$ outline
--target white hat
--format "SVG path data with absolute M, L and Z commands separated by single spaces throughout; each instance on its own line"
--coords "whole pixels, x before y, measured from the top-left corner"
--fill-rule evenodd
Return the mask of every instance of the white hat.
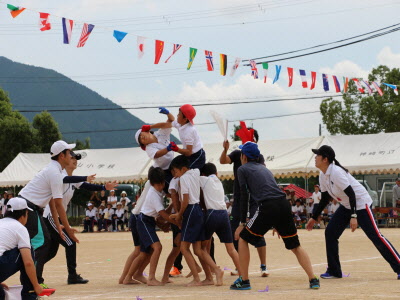
M 92 203 L 88 203 L 87 206 L 89 207 L 93 205 Z
M 8 201 L 7 205 L 11 207 L 10 210 L 11 211 L 13 212 L 15 210 L 22 210 L 27 209 L 31 211 L 33 211 L 32 209 L 28 207 L 26 200 L 21 198 L 15 197 L 17 198 L 12 198 Z
M 122 194 L 126 194 L 127 195 L 126 191 L 122 191 L 121 194 L 122 196 Z
M 76 147 L 76 144 L 68 144 L 64 141 L 60 140 L 52 144 L 50 151 L 51 156 L 53 157 L 59 154 L 66 149 L 68 149 L 70 150 Z
M 117 206 L 120 205 L 122 206 L 122 203 L 121 202 L 117 202 L 116 206 L 117 204 Z
M 135 137 L 135 139 L 137 143 L 142 149 L 143 150 L 147 149 L 145 148 L 147 147 L 143 145 L 142 147 L 142 145 L 139 141 L 139 137 L 142 131 L 142 129 L 140 129 L 136 132 Z

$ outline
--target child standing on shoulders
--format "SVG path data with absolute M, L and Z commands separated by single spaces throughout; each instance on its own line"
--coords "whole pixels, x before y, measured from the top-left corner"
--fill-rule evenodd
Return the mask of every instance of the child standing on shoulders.
M 174 171 L 175 176 L 180 178 L 180 189 L 181 209 L 170 217 L 178 222 L 182 221 L 181 244 L 181 251 L 189 267 L 194 279 L 186 286 L 196 286 L 203 285 L 199 277 L 194 258 L 190 250 L 190 245 L 193 244 L 194 253 L 198 256 L 203 268 L 210 267 L 215 273 L 217 277 L 217 281 L 216 285 L 223 285 L 223 272 L 220 268 L 216 266 L 214 262 L 208 253 L 202 250 L 200 242 L 204 240 L 203 213 L 199 204 L 200 200 L 200 171 L 197 169 L 189 170 L 190 162 L 186 156 L 182 155 L 174 158 L 171 163 L 171 167 Z M 206 278 L 205 284 L 209 284 Z

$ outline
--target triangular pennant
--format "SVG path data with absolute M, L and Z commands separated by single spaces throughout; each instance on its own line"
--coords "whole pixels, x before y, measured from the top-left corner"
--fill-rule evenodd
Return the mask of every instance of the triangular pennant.
M 210 71 L 214 71 L 213 56 L 213 55 L 212 51 L 205 50 L 205 54 L 207 70 Z
M 336 92 L 341 92 L 340 84 L 336 76 L 333 75 L 333 80 Z
M 164 42 L 160 40 L 156 40 L 155 43 L 155 59 L 154 64 L 158 64 L 162 55 L 164 48 Z
M 43 13 L 39 12 L 40 16 L 39 22 L 39 26 L 41 31 L 46 31 L 51 29 L 51 25 L 49 21 L 49 13 Z
M 264 83 L 266 83 L 267 79 L 268 71 L 268 67 L 269 67 L 268 63 L 264 62 L 262 63 L 264 74 Z
M 25 8 L 14 6 L 10 4 L 7 4 L 7 8 L 9 9 L 12 16 L 14 18 L 16 17 L 25 10 Z
M 293 68 L 289 67 L 287 68 L 288 74 L 288 82 L 289 80 L 288 86 L 291 87 L 293 82 Z
M 169 56 L 165 62 L 166 64 L 172 56 L 183 46 L 180 44 L 174 44 L 173 47 L 173 51 L 171 55 Z
M 253 60 L 248 61 L 250 62 L 251 70 L 251 74 L 254 79 L 258 79 L 258 71 L 256 62 Z
M 279 78 L 282 66 L 275 65 L 277 66 L 275 66 L 276 68 L 276 74 L 274 80 L 273 79 L 273 84 L 279 80 Z
M 116 40 L 120 43 L 125 37 L 128 33 L 120 31 L 114 30 L 113 35 Z
M 84 47 L 87 40 L 88 40 L 89 36 L 93 30 L 95 26 L 95 25 L 84 23 L 82 30 L 81 36 L 78 43 L 77 47 Z
M 220 73 L 223 77 L 224 76 L 226 75 L 227 65 L 227 55 L 223 54 L 220 54 Z
M 378 83 L 376 82 L 372 82 L 372 84 L 376 90 L 379 94 L 381 96 L 383 96 L 383 93 Z
M 138 58 L 140 59 L 142 58 L 144 54 L 144 50 L 145 40 L 147 38 L 140 36 L 138 36 L 137 39 L 138 54 Z
M 310 90 L 313 90 L 315 88 L 316 82 L 316 74 L 318 74 L 314 71 L 312 71 L 311 74 L 311 85 Z
M 302 82 L 302 86 L 303 88 L 307 88 L 308 86 L 306 74 L 305 70 L 299 70 L 299 71 L 301 78 Z
M 365 92 L 361 85 L 361 84 L 357 78 L 353 78 L 352 80 L 354 81 L 358 89 L 361 93 L 364 93 Z
M 329 91 L 329 87 L 328 76 L 326 74 L 322 74 L 323 82 L 323 87 L 325 92 Z
M 347 93 L 348 91 L 349 84 L 349 80 L 348 77 L 343 77 L 344 86 L 343 87 L 343 93 Z
M 242 60 L 241 58 L 236 58 L 231 70 L 230 76 L 234 76 L 234 75 L 240 64 Z
M 66 44 L 70 44 L 71 40 L 72 30 L 74 22 L 73 20 L 65 19 L 67 18 L 62 18 L 63 36 L 63 43 Z
M 191 67 L 195 57 L 197 53 L 197 49 L 195 48 L 190 48 L 189 55 L 189 62 L 187 68 L 187 70 L 190 70 Z
M 393 89 L 394 92 L 397 96 L 398 94 L 398 89 L 396 85 L 384 83 L 383 84 Z

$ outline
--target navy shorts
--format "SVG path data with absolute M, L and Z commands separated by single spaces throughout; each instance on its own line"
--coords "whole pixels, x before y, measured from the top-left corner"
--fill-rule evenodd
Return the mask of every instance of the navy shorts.
M 130 225 L 131 232 L 134 244 L 134 246 L 140 246 L 140 239 L 139 234 L 137 228 L 137 217 L 139 216 L 132 213 L 129 221 Z
M 174 241 L 176 240 L 174 239 L 178 236 L 177 235 L 181 233 L 181 229 L 178 229 L 180 228 L 176 225 L 171 223 L 171 228 L 173 235 L 173 247 L 177 247 L 177 246 Z
M 144 213 L 140 213 L 137 217 L 137 230 L 139 234 L 140 240 L 140 248 L 141 252 L 150 253 L 151 251 L 151 245 L 157 242 L 160 242 L 155 230 L 156 224 L 156 223 L 154 218 L 143 214 Z
M 206 155 L 204 150 L 202 149 L 201 148 L 198 152 L 194 153 L 188 157 L 190 162 L 190 169 L 196 169 L 196 168 L 200 170 L 203 168 L 206 162 Z
M 312 214 L 315 215 L 316 212 L 319 206 L 319 203 L 316 204 L 314 203 Z
M 186 209 L 183 215 L 182 227 L 181 234 L 181 241 L 193 243 L 204 240 L 204 230 L 203 226 L 204 222 L 204 216 L 199 204 L 189 204 Z
M 226 210 L 217 210 L 209 209 L 207 212 L 207 216 L 205 222 L 205 240 L 209 240 L 215 232 L 219 238 L 221 243 L 233 243 L 233 241 L 228 213 Z
M 173 177 L 170 169 L 165 169 L 167 170 L 163 170 L 165 175 L 165 185 L 163 190 L 167 195 L 169 192 L 169 187 L 170 181 L 171 181 Z

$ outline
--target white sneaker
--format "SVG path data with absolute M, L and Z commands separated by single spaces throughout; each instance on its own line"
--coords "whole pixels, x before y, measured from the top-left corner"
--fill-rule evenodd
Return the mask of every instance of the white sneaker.
M 262 268 L 260 268 L 261 272 L 261 277 L 268 277 L 269 276 L 269 272 L 267 268 L 265 267 L 264 271 Z
M 232 270 L 230 274 L 232 275 L 230 276 L 237 276 L 238 275 L 238 271 L 236 270 Z

